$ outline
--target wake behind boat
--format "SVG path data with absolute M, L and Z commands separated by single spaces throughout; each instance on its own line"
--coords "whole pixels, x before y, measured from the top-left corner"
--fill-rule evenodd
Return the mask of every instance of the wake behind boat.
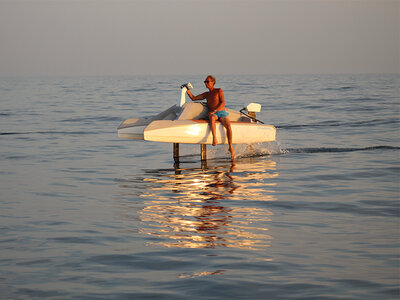
M 212 144 L 212 135 L 208 121 L 208 109 L 205 103 L 187 103 L 185 97 L 188 85 L 182 87 L 181 98 L 177 105 L 174 105 L 157 115 L 134 119 L 128 119 L 122 122 L 118 128 L 118 136 L 121 138 L 141 140 L 161 142 L 193 144 Z M 255 118 L 255 113 L 261 111 L 261 105 L 256 103 L 251 103 L 239 111 L 225 109 L 229 114 L 233 136 L 232 144 L 249 144 L 275 141 L 276 135 L 276 128 L 272 125 L 266 125 Z M 220 144 L 227 144 L 228 142 L 224 126 L 217 120 L 216 129 L 216 133 L 217 139 Z

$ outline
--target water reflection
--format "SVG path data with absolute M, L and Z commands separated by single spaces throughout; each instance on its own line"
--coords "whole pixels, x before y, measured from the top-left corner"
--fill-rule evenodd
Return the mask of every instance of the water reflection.
M 121 189 L 121 206 L 125 209 L 124 217 L 129 219 L 129 208 L 136 206 L 136 218 L 138 214 L 141 222 L 140 232 L 152 237 L 147 245 L 161 245 L 167 247 L 192 248 L 207 248 L 228 247 L 257 250 L 264 249 L 270 245 L 271 237 L 268 233 L 268 223 L 271 219 L 272 213 L 265 202 L 276 200 L 273 188 L 275 184 L 273 178 L 277 177 L 276 162 L 263 158 L 250 158 L 239 162 L 235 166 L 223 164 L 197 168 L 182 168 L 146 170 L 138 177 L 119 179 L 119 185 Z

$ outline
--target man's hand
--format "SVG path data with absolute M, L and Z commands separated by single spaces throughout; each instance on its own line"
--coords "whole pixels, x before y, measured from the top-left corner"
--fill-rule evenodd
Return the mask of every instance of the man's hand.
M 192 83 L 186 83 L 182 85 L 181 85 L 180 89 L 181 87 L 181 89 L 185 87 L 186 87 L 187 90 L 189 90 L 193 88 L 194 87 L 190 84 Z

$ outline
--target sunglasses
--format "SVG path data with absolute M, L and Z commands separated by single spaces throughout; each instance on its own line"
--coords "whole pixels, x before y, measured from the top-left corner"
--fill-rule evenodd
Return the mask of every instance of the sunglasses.
M 210 81 L 209 80 L 205 80 L 204 83 L 209 83 Z

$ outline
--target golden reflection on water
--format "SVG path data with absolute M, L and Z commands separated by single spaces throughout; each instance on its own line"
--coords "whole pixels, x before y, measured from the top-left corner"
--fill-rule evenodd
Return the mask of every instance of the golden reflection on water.
M 209 167 L 184 169 L 178 168 L 167 170 L 147 170 L 143 176 L 140 186 L 140 178 L 122 180 L 120 187 L 126 189 L 135 189 L 134 194 L 143 199 L 142 208 L 137 211 L 142 225 L 139 232 L 152 237 L 148 245 L 161 245 L 167 247 L 190 248 L 207 248 L 228 247 L 242 249 L 261 250 L 270 246 L 271 237 L 268 233 L 268 222 L 271 221 L 272 212 L 266 208 L 268 203 L 260 205 L 260 202 L 276 201 L 273 188 L 275 183 L 270 181 L 279 175 L 276 171 L 276 162 L 258 158 L 258 160 L 248 159 L 241 161 L 234 166 L 224 165 Z M 129 208 L 129 204 L 123 206 Z M 126 195 L 131 193 L 122 192 Z
M 195 272 L 191 274 L 181 274 L 177 277 L 182 278 L 191 278 L 207 276 L 212 275 L 222 275 L 224 274 L 224 270 L 216 270 L 218 271 L 208 272 L 210 271 L 202 272 Z

